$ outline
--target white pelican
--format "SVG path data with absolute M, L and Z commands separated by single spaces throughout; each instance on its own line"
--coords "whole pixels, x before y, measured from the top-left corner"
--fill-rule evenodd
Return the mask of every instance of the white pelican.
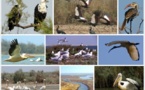
M 83 52 L 83 50 L 80 50 L 79 52 L 74 55 L 75 56 L 81 56 Z
M 140 44 L 139 43 L 135 43 L 127 41 L 113 41 L 109 43 L 104 44 L 107 46 L 111 46 L 115 44 L 120 44 L 120 46 L 115 46 L 109 50 L 109 52 L 114 49 L 116 48 L 125 47 L 127 50 L 129 54 L 133 61 L 134 60 L 139 60 L 140 55 L 139 54 L 138 48 L 135 46 Z
M 18 62 L 24 60 L 28 58 L 33 58 L 34 56 L 29 55 L 25 53 L 20 55 L 21 48 L 17 40 L 18 39 L 13 39 L 15 40 L 12 40 L 10 45 L 9 52 L 10 57 L 6 60 L 4 61 L 13 62 Z
M 119 73 L 116 79 L 113 84 L 113 88 L 117 83 L 119 89 L 122 90 L 140 90 L 140 87 L 138 83 L 134 80 L 130 78 L 126 78 L 127 81 L 122 81 L 122 75 L 123 74 Z
M 60 56 L 51 57 L 51 60 L 56 61 L 61 61 L 63 59 L 63 55 L 58 55 Z
M 46 90 L 46 79 L 43 79 L 43 86 L 39 88 L 41 89 L 39 90 Z
M 36 62 L 44 61 L 40 58 L 40 57 L 36 59 Z
M 82 57 L 86 57 L 91 58 L 93 56 L 93 52 L 92 51 L 90 52 L 86 52 L 88 53 L 82 56 Z
M 9 90 L 14 90 L 15 86 L 11 87 L 9 85 L 9 80 L 6 80 L 6 88 L 4 89 Z

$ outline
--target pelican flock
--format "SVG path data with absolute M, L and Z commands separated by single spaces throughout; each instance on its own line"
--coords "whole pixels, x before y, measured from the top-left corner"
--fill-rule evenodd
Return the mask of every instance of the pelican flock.
M 18 62 L 24 60 L 28 58 L 34 58 L 34 56 L 27 54 L 26 53 L 20 54 L 21 50 L 21 46 L 19 44 L 17 39 L 15 39 L 11 41 L 9 51 L 8 50 L 10 57 L 6 60 L 4 61 L 13 62 Z
M 131 58 L 131 59 L 136 61 L 139 60 L 140 56 L 138 49 L 136 46 L 137 45 L 139 45 L 139 43 L 136 43 L 128 41 L 114 41 L 104 44 L 107 46 L 111 46 L 116 44 L 120 44 L 120 46 L 115 46 L 110 49 L 109 52 L 114 49 L 122 47 L 124 47 L 128 50 L 127 51 L 129 54 Z
M 126 81 L 122 81 L 122 74 L 120 73 L 118 73 L 118 75 L 113 84 L 113 88 L 114 87 L 117 85 L 120 90 L 141 90 L 140 87 L 139 83 L 136 81 L 130 78 L 126 78 Z

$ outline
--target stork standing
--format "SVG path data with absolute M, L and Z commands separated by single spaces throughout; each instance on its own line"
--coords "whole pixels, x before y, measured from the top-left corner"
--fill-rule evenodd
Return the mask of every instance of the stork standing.
M 119 89 L 122 90 L 140 90 L 140 86 L 137 81 L 134 80 L 130 78 L 126 78 L 127 81 L 122 81 L 122 75 L 123 74 L 119 73 L 113 84 L 113 86 L 114 88 L 117 83 Z
M 139 54 L 138 48 L 135 46 L 140 44 L 139 43 L 135 43 L 127 41 L 113 41 L 109 43 L 104 44 L 107 46 L 111 46 L 115 44 L 120 44 L 120 46 L 115 46 L 110 49 L 109 52 L 114 49 L 116 48 L 125 47 L 127 50 L 129 54 L 133 61 L 134 59 L 135 61 L 139 60 L 140 55 Z
M 46 3 L 49 1 L 46 0 L 41 0 L 41 2 L 40 3 L 36 5 L 34 12 L 34 25 L 35 23 L 34 29 L 35 31 L 39 31 L 41 27 L 40 27 L 42 23 L 45 19 L 47 14 L 47 7 Z
M 16 62 L 24 60 L 28 58 L 33 58 L 33 56 L 26 54 L 22 54 L 20 55 L 21 48 L 17 40 L 18 39 L 15 39 L 11 41 L 10 47 L 8 52 L 9 52 L 10 57 L 6 60 L 4 61 L 12 62 Z
M 132 7 L 125 12 L 125 17 L 122 25 L 120 30 L 124 30 L 125 28 L 126 23 L 130 22 L 130 26 L 133 20 L 138 15 L 138 4 L 134 2 L 132 2 L 131 4 L 129 4 L 125 7 L 125 9 L 129 7 Z M 129 32 L 132 33 L 132 31 Z M 131 27 L 130 27 L 131 28 Z M 130 30 L 131 30 L 131 29 Z
M 14 25 L 15 27 L 19 22 L 21 18 L 22 14 L 22 3 L 17 0 L 18 1 L 18 5 L 15 5 L 11 10 L 8 15 L 8 26 L 10 31 L 14 29 Z

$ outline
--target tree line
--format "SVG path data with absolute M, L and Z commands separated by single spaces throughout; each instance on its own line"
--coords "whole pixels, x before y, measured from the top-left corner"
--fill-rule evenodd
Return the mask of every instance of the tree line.
M 21 48 L 21 52 L 25 53 L 34 54 L 43 54 L 44 52 L 44 45 L 43 44 L 39 45 L 36 45 L 30 42 L 26 43 L 19 43 L 19 44 Z M 2 47 L 2 54 L 7 55 L 10 47 L 10 43 L 12 42 L 2 39 L 2 45 L 1 43 Z

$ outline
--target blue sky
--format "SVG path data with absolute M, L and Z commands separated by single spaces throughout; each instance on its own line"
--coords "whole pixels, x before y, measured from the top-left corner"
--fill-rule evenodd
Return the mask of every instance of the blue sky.
M 30 42 L 31 43 L 35 44 L 36 45 L 42 45 L 43 44 L 44 46 L 44 36 L 31 36 L 33 35 L 29 36 L 31 35 L 28 36 L 24 35 L 26 36 L 20 35 L 22 36 L 18 36 L 14 35 L 16 36 L 2 36 L 2 39 L 9 41 L 13 41 L 11 40 L 16 39 L 18 40 L 18 43 L 26 43 L 26 44 Z
M 36 5 L 40 3 L 40 0 L 23 0 L 24 4 L 27 5 L 27 8 L 24 9 L 23 12 L 27 12 L 31 15 L 30 16 L 27 21 L 27 23 L 20 22 L 20 24 L 24 25 L 22 26 L 27 25 L 31 25 L 29 24 L 34 22 L 34 9 Z M 5 24 L 3 23 L 8 21 L 6 20 L 8 20 L 6 14 L 8 14 L 12 8 L 14 6 L 10 3 L 7 3 L 6 0 L 2 0 L 1 4 L 2 2 L 2 8 L 3 6 L 2 11 L 2 15 L 1 13 L 2 19 L 2 26 Z M 53 4 L 53 0 L 48 0 L 49 2 L 47 4 L 48 8 L 47 9 L 48 14 L 47 12 L 47 17 L 53 18 L 54 14 L 53 16 L 52 10 L 54 10 L 52 8 Z M 32 28 L 29 28 L 25 29 L 25 30 L 29 31 L 33 30 L 33 26 Z M 15 32 L 18 28 L 15 28 L 14 27 L 13 33 L 15 29 Z M 24 31 L 24 29 L 19 28 L 19 29 L 19 30 L 23 30 Z M 28 33 L 30 32 L 26 32 L 24 33 Z
M 137 3 L 139 7 L 138 12 L 139 10 L 139 16 L 138 16 L 133 20 L 132 25 L 132 30 L 135 35 L 137 31 L 140 23 L 142 18 L 143 19 L 144 19 L 143 16 L 143 0 L 119 0 L 119 26 L 121 27 L 122 24 L 124 20 L 124 16 L 125 12 L 130 8 L 126 9 L 123 8 L 127 7 L 125 6 L 133 2 L 136 2 Z M 129 28 L 130 26 L 129 22 L 126 26 Z M 143 30 L 143 23 L 142 26 L 140 30 L 144 31 Z M 125 33 L 126 35 L 125 31 L 122 31 L 120 32 L 124 34 Z
M 104 65 L 143 65 L 143 37 L 141 36 L 128 36 L 122 35 L 124 36 L 120 35 L 122 36 L 117 35 L 114 35 L 110 36 L 100 36 L 99 39 L 99 64 Z M 138 61 L 133 61 L 130 57 L 125 47 L 124 49 L 123 47 L 115 49 L 108 53 L 108 51 L 114 46 L 105 46 L 105 44 L 116 40 L 126 40 L 132 42 L 139 43 L 141 44 L 137 45 L 138 51 L 139 49 L 140 56 L 140 60 Z M 117 46 L 119 46 L 119 44 L 114 45 Z
M 46 45 L 48 46 L 49 44 L 49 46 L 53 45 L 57 45 L 58 44 L 58 40 L 60 39 L 64 39 L 66 37 L 68 41 L 69 42 L 67 42 L 63 44 L 68 44 L 71 45 L 69 44 L 74 45 L 81 45 L 82 42 L 83 44 L 88 46 L 91 45 L 97 45 L 97 37 L 95 36 L 84 36 L 86 35 L 82 36 L 78 35 L 80 36 L 75 35 L 77 36 L 60 36 L 54 35 L 56 36 L 47 36 L 46 39 Z
M 60 71 L 59 70 L 59 66 L 2 66 L 2 72 L 7 72 L 12 73 L 20 69 L 24 70 L 22 71 L 24 72 L 28 72 L 32 70 L 38 71 L 39 69 L 39 71 L 42 70 L 46 72 Z
M 94 66 L 61 66 L 61 73 L 64 74 L 74 73 L 75 74 L 88 73 L 92 73 L 93 75 L 94 71 Z

